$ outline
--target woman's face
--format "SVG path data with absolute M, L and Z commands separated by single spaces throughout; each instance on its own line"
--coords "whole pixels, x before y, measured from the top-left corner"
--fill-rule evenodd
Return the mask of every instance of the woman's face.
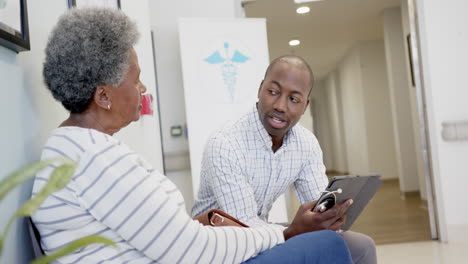
M 114 122 L 118 122 L 123 127 L 134 121 L 138 120 L 140 116 L 140 111 L 142 107 L 141 103 L 142 99 L 141 95 L 146 92 L 146 88 L 139 79 L 140 73 L 140 69 L 137 55 L 134 49 L 132 49 L 129 60 L 130 60 L 129 68 L 121 84 L 113 89 L 111 103 L 111 111 L 114 112 L 113 118 L 115 118 Z

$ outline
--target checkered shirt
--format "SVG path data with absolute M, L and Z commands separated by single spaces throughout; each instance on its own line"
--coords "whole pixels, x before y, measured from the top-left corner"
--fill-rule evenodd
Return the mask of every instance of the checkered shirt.
M 268 220 L 268 215 L 275 200 L 286 191 L 290 185 L 294 184 L 295 190 L 301 204 L 318 199 L 320 192 L 324 190 L 328 182 L 325 172 L 321 150 L 317 140 L 311 132 L 298 124 L 288 131 L 281 147 L 276 152 L 272 152 L 272 140 L 260 121 L 257 108 L 253 107 L 246 115 L 234 122 L 229 124 L 210 137 L 205 147 L 202 164 L 200 186 L 198 197 L 192 210 L 192 215 L 195 216 L 214 208 L 223 210 L 251 226 L 264 225 Z

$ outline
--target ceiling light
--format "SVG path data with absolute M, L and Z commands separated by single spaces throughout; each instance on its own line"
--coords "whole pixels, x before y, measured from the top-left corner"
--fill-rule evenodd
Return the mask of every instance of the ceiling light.
M 306 6 L 302 6 L 302 7 L 297 8 L 296 12 L 299 14 L 303 14 L 308 13 L 310 12 L 310 8 Z
M 300 41 L 296 39 L 289 41 L 289 45 L 292 46 L 296 46 L 300 44 Z
M 306 3 L 311 2 L 315 2 L 324 1 L 322 0 L 294 0 L 295 3 L 298 4 Z

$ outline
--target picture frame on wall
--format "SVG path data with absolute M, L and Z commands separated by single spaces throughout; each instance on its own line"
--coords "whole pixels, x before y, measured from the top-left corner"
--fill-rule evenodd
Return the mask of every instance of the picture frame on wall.
M 113 8 L 120 9 L 121 5 L 120 0 L 68 0 L 69 6 L 69 8 L 74 8 L 74 7 L 78 8 L 83 7 L 100 7 Z
M 24 51 L 30 50 L 29 29 L 28 24 L 28 20 L 27 7 L 26 0 L 0 0 L 0 45 L 1 45 L 18 53 Z

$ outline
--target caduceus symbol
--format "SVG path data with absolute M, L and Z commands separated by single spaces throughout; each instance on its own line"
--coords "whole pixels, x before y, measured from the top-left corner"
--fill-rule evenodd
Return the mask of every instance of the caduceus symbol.
M 224 58 L 217 50 L 203 61 L 205 61 L 211 64 L 221 64 L 222 78 L 223 76 L 224 83 L 228 90 L 230 96 L 231 102 L 234 102 L 235 89 L 235 85 L 237 80 L 237 67 L 235 63 L 243 63 L 250 59 L 246 56 L 241 53 L 236 49 L 232 56 L 233 57 L 229 56 L 229 43 L 225 42 L 224 44 L 225 54 Z

